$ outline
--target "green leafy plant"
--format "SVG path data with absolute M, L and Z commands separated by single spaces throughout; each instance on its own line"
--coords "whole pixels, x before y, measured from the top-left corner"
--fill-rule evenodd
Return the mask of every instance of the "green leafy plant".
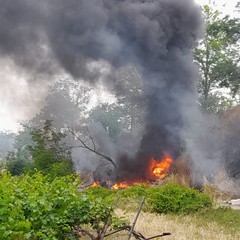
M 18 177 L 14 177 L 6 173 L 0 174 L 0 233 L 1 239 L 57 239 L 78 239 L 77 237 L 81 232 L 89 233 L 81 227 L 87 224 L 91 229 L 95 229 L 97 233 L 101 231 L 106 221 L 108 221 L 110 226 L 118 225 L 119 219 L 114 216 L 113 211 L 106 202 L 104 202 L 101 198 L 97 198 L 90 194 L 77 192 L 77 188 L 79 183 L 77 178 L 70 176 L 66 176 L 49 181 L 49 178 L 38 172 L 32 176 L 28 175 Z
M 52 177 L 61 176 L 67 175 L 73 173 L 73 162 L 72 162 L 70 149 L 63 143 L 64 134 L 60 132 L 56 132 L 52 124 L 52 121 L 48 120 L 44 123 L 43 128 L 33 129 L 30 134 L 34 143 L 33 145 L 29 146 L 29 150 L 31 154 L 33 162 L 33 167 L 45 174 L 51 175 Z
M 161 187 L 157 187 L 155 190 L 151 189 L 149 191 L 150 198 L 149 201 L 152 206 L 154 211 L 158 213 L 167 213 L 186 214 L 197 211 L 203 208 L 210 207 L 212 204 L 210 197 L 194 189 L 189 188 L 185 187 L 172 183 L 168 183 L 167 185 Z
M 116 195 L 116 191 L 114 191 L 110 189 L 99 186 L 94 186 L 96 187 L 91 187 L 86 189 L 85 191 L 88 195 L 93 197 L 94 198 L 100 198 L 104 200 L 106 202 L 113 203 L 114 200 Z

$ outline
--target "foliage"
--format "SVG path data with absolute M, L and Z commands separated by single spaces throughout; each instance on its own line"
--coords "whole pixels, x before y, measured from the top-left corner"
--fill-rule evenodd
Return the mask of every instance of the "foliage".
M 54 82 L 49 86 L 48 94 L 45 100 L 46 104 L 43 109 L 41 109 L 40 113 L 31 120 L 31 124 L 35 127 L 39 127 L 39 124 L 44 122 L 47 118 L 53 120 L 54 127 L 59 131 L 65 127 L 66 125 L 72 129 L 76 128 L 76 127 L 80 128 L 86 121 L 85 117 L 90 97 L 89 93 L 91 89 L 87 87 L 82 85 L 79 81 L 75 81 L 69 78 L 65 77 Z
M 7 157 L 6 160 L 7 161 L 6 166 L 7 169 L 12 175 L 17 176 L 22 175 L 30 166 L 30 165 L 26 160 L 22 159 L 17 159 L 14 152 L 10 152 Z
M 23 174 L 26 170 L 31 168 L 32 161 L 31 160 L 31 155 L 28 149 L 28 145 L 33 143 L 32 142 L 31 137 L 29 131 L 26 126 L 22 126 L 25 128 L 23 130 L 16 135 L 14 144 L 13 145 L 13 150 L 9 152 L 8 153 L 5 160 L 6 160 L 6 167 L 9 172 L 13 175 L 19 175 Z
M 0 161 L 7 156 L 8 152 L 9 151 L 13 148 L 14 140 L 16 136 L 14 133 L 7 131 L 0 131 Z
M 49 174 L 54 177 L 57 176 L 61 176 L 71 174 L 73 171 L 73 163 L 71 157 L 70 149 L 64 145 L 62 141 L 65 136 L 63 133 L 55 131 L 52 125 L 52 121 L 47 120 L 44 124 L 43 128 L 37 129 L 33 129 L 31 132 L 32 139 L 34 143 L 32 146 L 29 146 L 29 150 L 31 154 L 33 162 L 33 167 L 41 171 L 45 174 Z
M 222 132 L 223 130 L 223 135 L 224 139 L 223 143 L 223 152 L 225 161 L 225 165 L 230 177 L 237 179 L 239 179 L 240 177 L 240 160 L 239 162 L 240 156 L 240 149 L 239 145 L 240 141 L 240 105 L 239 105 L 235 107 L 231 109 L 230 109 L 223 114 L 223 120 L 222 118 L 223 127 Z
M 121 196 L 121 197 L 131 199 L 129 198 L 134 199 L 138 199 L 144 196 L 152 197 L 148 195 L 149 191 L 149 189 L 152 187 L 141 185 L 134 185 L 130 187 L 123 190 L 122 189 Z
M 49 181 L 47 177 L 37 173 L 32 176 L 28 175 L 20 177 L 15 177 L 3 172 L 0 176 L 0 194 L 1 198 L 0 205 L 0 233 L 1 239 L 52 239 L 78 239 L 73 230 L 74 226 L 80 226 L 84 224 L 89 224 L 94 229 L 98 229 L 102 227 L 104 222 L 110 217 L 110 225 L 116 223 L 111 221 L 115 219 L 107 204 L 103 202 L 101 198 L 97 198 L 85 193 L 80 193 L 76 191 L 78 184 L 78 179 L 68 176 L 54 179 L 53 181 Z
M 124 189 L 112 191 L 101 187 L 94 187 L 87 190 L 89 192 L 94 196 L 113 201 L 116 193 L 119 192 L 119 203 L 124 209 L 129 209 L 131 203 L 134 209 L 136 201 L 138 203 L 144 195 L 147 199 L 145 208 L 143 209 L 148 211 L 151 210 L 158 213 L 166 213 L 186 214 L 197 211 L 202 208 L 210 207 L 212 203 L 210 197 L 196 190 L 186 187 L 181 186 L 173 183 L 168 183 L 163 186 L 153 186 L 135 185 Z
M 94 186 L 94 187 L 87 188 L 85 191 L 87 194 L 93 196 L 95 198 L 100 198 L 105 200 L 106 201 L 110 201 L 108 202 L 113 203 L 116 193 L 116 191 L 113 191 L 110 189 L 98 186 Z
M 239 81 L 240 77 L 239 56 L 239 47 L 238 43 L 240 36 L 239 27 L 240 29 L 240 20 L 236 18 L 232 19 L 228 16 L 221 17 L 219 12 L 210 8 L 208 5 L 204 5 L 203 10 L 205 17 L 205 22 L 206 26 L 204 38 L 198 42 L 198 46 L 194 50 L 194 59 L 198 66 L 201 74 L 201 78 L 199 82 L 199 89 L 201 102 L 204 108 L 209 106 L 210 101 L 209 97 L 215 95 L 212 90 L 218 88 L 226 88 L 230 89 L 233 97 L 239 90 L 240 83 Z
M 123 118 L 121 119 L 123 124 L 124 130 L 130 132 L 133 134 L 139 133 L 137 132 L 142 129 L 143 125 L 143 109 L 145 106 L 145 100 L 143 97 L 143 84 L 142 77 L 134 66 L 129 65 L 119 70 L 118 74 L 118 79 L 116 92 L 117 102 L 121 109 L 122 114 Z
M 101 105 L 96 107 L 91 110 L 90 114 L 90 118 L 94 120 L 97 123 L 101 123 L 101 124 L 103 127 L 108 133 L 110 137 L 114 139 L 118 137 L 118 136 L 122 130 L 121 116 L 122 114 L 120 107 L 115 104 L 103 104 Z
M 210 198 L 206 195 L 203 194 L 196 190 L 171 183 L 167 184 L 167 185 L 157 188 L 153 191 L 151 191 L 151 197 L 150 201 L 153 207 L 153 210 L 158 213 L 165 213 L 186 214 L 198 211 L 199 209 L 208 207 L 212 205 Z

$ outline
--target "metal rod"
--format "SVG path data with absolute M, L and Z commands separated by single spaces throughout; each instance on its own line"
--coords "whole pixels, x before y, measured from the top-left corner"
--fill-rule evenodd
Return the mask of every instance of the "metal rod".
M 145 197 L 143 197 L 137 213 L 132 226 L 129 233 L 128 240 L 130 240 L 135 226 L 138 219 L 140 213 L 142 209 L 143 205 L 145 201 Z

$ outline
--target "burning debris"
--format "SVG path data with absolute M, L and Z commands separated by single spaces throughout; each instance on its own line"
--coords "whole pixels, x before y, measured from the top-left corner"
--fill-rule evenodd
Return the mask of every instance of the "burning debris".
M 147 169 L 146 170 L 146 174 L 147 178 L 131 181 L 122 181 L 115 183 L 115 182 L 100 180 L 102 181 L 94 181 L 93 177 L 91 183 L 84 186 L 89 186 L 93 187 L 96 186 L 109 187 L 112 189 L 122 189 L 135 185 L 144 185 L 157 180 L 165 178 L 167 175 L 173 162 L 173 160 L 171 156 L 165 153 L 163 159 L 159 161 L 158 161 L 153 158 L 149 161 L 149 165 Z

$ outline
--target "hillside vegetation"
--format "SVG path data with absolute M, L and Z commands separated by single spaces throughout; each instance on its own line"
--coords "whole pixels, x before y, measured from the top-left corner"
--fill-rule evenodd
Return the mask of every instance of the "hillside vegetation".
M 78 239 L 84 233 L 84 239 L 95 239 L 104 228 L 104 224 L 107 220 L 109 224 L 108 232 L 126 224 L 131 224 L 135 215 L 139 204 L 143 196 L 147 197 L 137 225 L 136 230 L 147 236 L 151 236 L 165 231 L 173 233 L 165 239 L 201 239 L 216 236 L 216 239 L 239 239 L 240 212 L 225 208 L 216 208 L 211 197 L 191 188 L 181 186 L 171 182 L 161 186 L 143 186 L 139 185 L 120 190 L 112 190 L 100 187 L 94 187 L 79 191 L 81 186 L 78 176 L 71 175 L 53 179 L 36 172 L 34 175 L 12 176 L 7 173 L 0 174 L 0 194 L 1 198 L 0 223 L 0 231 L 1 239 L 19 239 L 23 240 L 28 239 Z M 122 239 L 126 239 L 126 233 L 121 233 L 117 238 Z M 115 214 L 111 207 L 115 201 Z M 215 229 L 219 229 L 218 233 Z

